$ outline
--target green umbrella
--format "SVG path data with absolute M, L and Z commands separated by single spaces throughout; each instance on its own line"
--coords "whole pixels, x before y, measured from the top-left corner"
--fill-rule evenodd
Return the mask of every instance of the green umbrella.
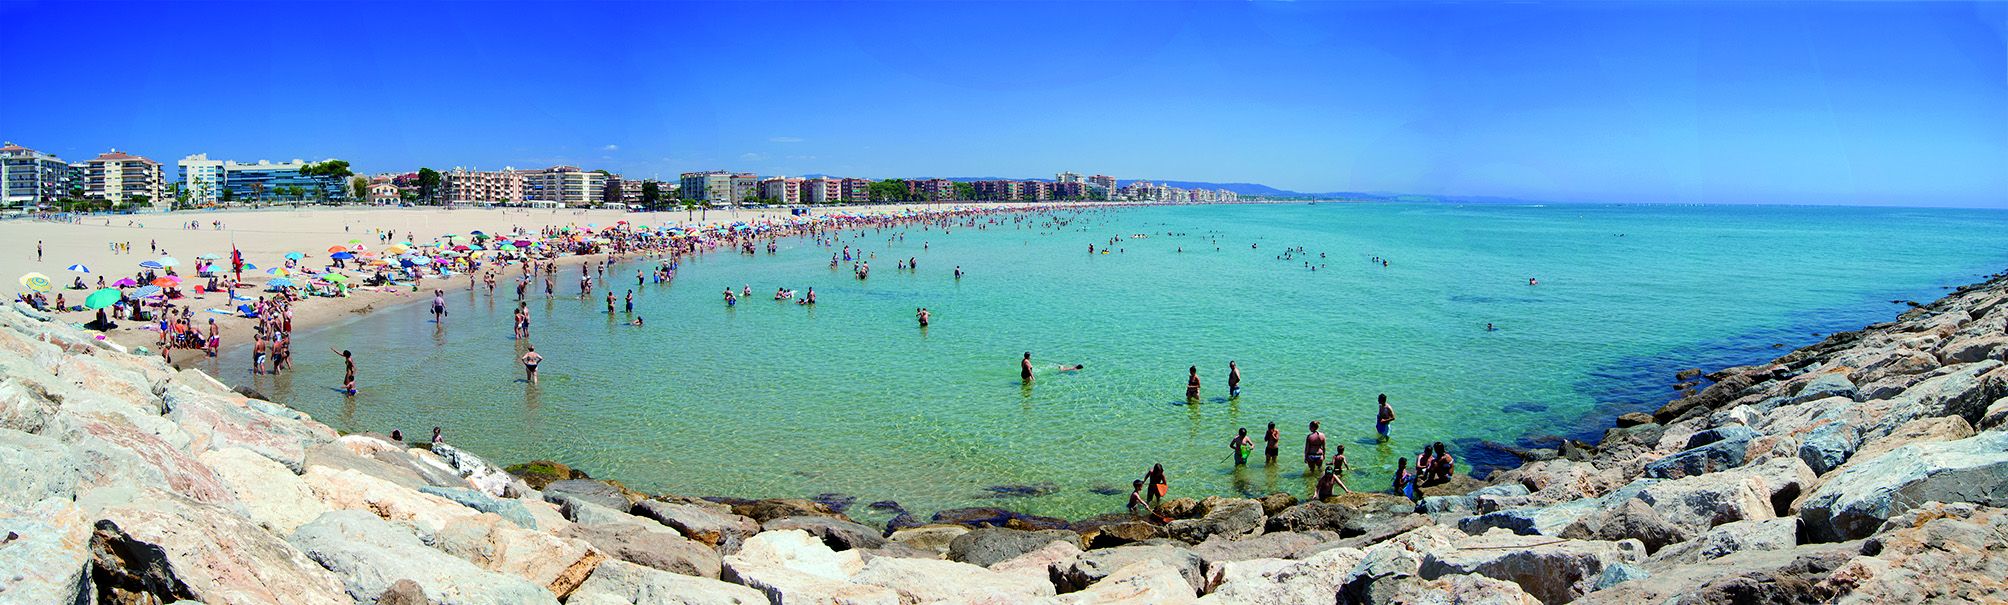
M 92 309 L 101 309 L 111 307 L 122 299 L 122 294 L 118 289 L 104 288 L 96 291 L 87 296 L 84 302 L 85 307 Z
M 349 277 L 343 274 L 335 273 L 324 275 L 323 279 L 332 282 L 345 282 L 349 280 Z

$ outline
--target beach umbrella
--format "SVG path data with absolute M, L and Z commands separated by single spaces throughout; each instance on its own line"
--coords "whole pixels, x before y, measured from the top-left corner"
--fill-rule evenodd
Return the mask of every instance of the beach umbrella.
M 163 291 L 160 287 L 152 286 L 146 286 L 135 290 L 130 294 L 130 298 L 141 299 L 154 297 L 162 295 Z
M 451 250 L 459 252 L 465 252 L 471 249 L 468 245 L 455 245 Z
M 354 251 L 363 251 L 367 247 L 361 244 L 357 244 L 350 248 Z
M 74 264 L 66 268 L 70 271 L 81 273 L 90 273 L 89 267 L 79 264 Z
M 179 279 L 173 276 L 160 276 L 150 282 L 150 285 L 164 288 L 178 285 Z
M 267 270 L 268 274 L 283 276 L 288 275 L 292 272 L 282 267 L 275 267 Z
M 284 277 L 279 277 L 268 281 L 266 286 L 273 288 L 278 288 L 293 287 L 297 286 L 296 282 Z
M 196 257 L 197 259 L 206 260 L 214 260 L 223 258 L 223 256 L 219 254 L 215 253 L 205 253 Z
M 470 235 L 475 236 L 486 236 L 485 232 L 480 230 L 474 230 L 470 231 Z
M 388 261 L 381 259 L 370 260 L 369 265 L 374 266 L 385 266 L 390 264 Z
M 350 278 L 344 274 L 336 273 L 331 273 L 322 277 L 327 281 L 340 283 L 348 281 Z
M 254 270 L 258 268 L 257 266 L 251 263 L 244 263 L 242 268 L 245 270 Z
M 96 291 L 87 296 L 84 302 L 84 306 L 89 309 L 101 309 L 111 307 L 123 298 L 123 294 L 118 290 L 111 288 L 104 288 Z
M 130 287 L 138 285 L 136 281 L 131 278 L 121 278 L 112 284 L 117 287 Z
M 355 258 L 355 254 L 348 252 L 337 252 L 332 254 L 330 258 L 340 260 L 346 260 Z
M 301 260 L 306 256 L 302 253 L 298 252 L 289 252 L 282 257 L 288 260 Z
M 356 239 L 349 240 L 348 244 L 361 244 L 363 240 L 357 239 Z
M 179 261 L 172 257 L 164 256 L 155 261 L 164 267 L 171 267 L 179 265 Z
M 154 269 L 164 269 L 166 266 L 154 260 L 149 260 L 138 263 L 139 266 L 143 268 Z
M 51 290 L 51 283 L 49 279 L 46 275 L 35 272 L 24 274 L 19 280 L 21 284 L 32 290 L 43 292 L 47 292 Z
M 403 244 L 397 244 L 386 248 L 386 252 L 393 254 L 401 254 L 408 251 L 410 248 Z
M 402 260 L 402 262 L 406 262 L 415 265 L 428 265 L 433 262 L 431 258 L 420 256 L 414 256 Z
M 338 253 L 347 251 L 347 248 L 343 246 L 337 245 L 328 248 L 327 252 L 332 253 Z

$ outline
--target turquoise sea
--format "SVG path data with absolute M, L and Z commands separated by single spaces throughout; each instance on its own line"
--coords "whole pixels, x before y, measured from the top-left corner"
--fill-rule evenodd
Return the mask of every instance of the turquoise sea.
M 635 288 L 640 329 L 602 312 L 604 292 L 578 300 L 575 268 L 561 272 L 556 300 L 533 291 L 534 342 L 546 359 L 542 385 L 523 384 L 509 324 L 514 288 L 505 280 L 495 295 L 451 289 L 447 326 L 435 326 L 422 303 L 297 335 L 298 369 L 281 377 L 252 377 L 241 348 L 222 358 L 219 373 L 347 431 L 403 432 L 416 441 L 440 425 L 449 441 L 503 464 L 547 457 L 652 492 L 749 497 L 857 496 L 859 504 L 890 499 L 919 514 L 956 506 L 987 506 L 1069 517 L 1121 510 L 1130 480 L 1163 462 L 1175 496 L 1308 490 L 1299 454 L 1307 422 L 1320 419 L 1334 443 L 1348 446 L 1353 489 L 1385 489 L 1396 458 L 1442 440 L 1466 463 L 1504 463 L 1493 443 L 1539 443 L 1542 436 L 1596 437 L 1617 413 L 1653 408 L 1671 397 L 1675 371 L 1763 361 L 1835 331 L 1886 320 L 1907 308 L 1892 299 L 1928 300 L 2008 266 L 2008 211 L 1719 206 L 1318 204 L 1161 207 L 1067 212 L 1065 227 L 1040 219 L 970 228 L 849 232 L 847 242 L 875 255 L 871 279 L 861 283 L 811 240 L 783 240 L 778 254 L 741 255 L 728 250 L 685 261 L 675 283 Z M 1258 440 L 1268 421 L 1284 432 L 1280 464 L 1233 467 L 1227 442 L 1243 426 Z M 356 350 L 363 393 L 350 400 L 336 392 L 342 369 L 329 346 Z M 1385 392 L 1399 415 L 1389 445 L 1372 439 L 1375 395 Z M 812 308 L 768 300 L 777 286 L 817 289 L 820 304 Z M 1205 382 L 1201 404 L 1182 401 L 1187 367 L 1197 365 Z M 1018 381 L 1018 357 L 1029 350 L 1041 372 L 1029 389 Z M 1225 376 L 1230 359 L 1243 368 L 1244 393 L 1227 399 Z M 753 296 L 728 309 L 719 291 L 750 284 Z M 611 272 L 617 292 L 633 287 L 633 263 Z M 896 271 L 895 258 L 917 257 L 918 271 Z M 933 326 L 917 328 L 915 308 L 931 309 Z M 1054 371 L 1062 363 L 1087 365 L 1077 374 Z M 1117 253 L 1089 255 L 1115 237 Z

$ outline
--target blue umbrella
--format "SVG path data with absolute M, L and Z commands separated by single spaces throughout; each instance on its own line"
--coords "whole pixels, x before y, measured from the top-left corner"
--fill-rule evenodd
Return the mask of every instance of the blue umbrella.
M 167 266 L 153 260 L 139 262 L 139 266 L 143 268 L 154 269 L 163 269 Z
M 253 264 L 249 263 L 244 263 L 243 268 L 245 270 L 254 270 L 259 268 Z
M 73 264 L 66 269 L 70 271 L 82 273 L 90 273 L 89 267 L 79 264 Z
M 295 287 L 297 284 L 290 279 L 281 277 L 283 278 L 275 278 L 269 281 L 267 285 L 273 288 Z
M 164 266 L 170 267 L 179 265 L 179 261 L 172 257 L 164 256 L 159 259 L 156 262 Z
M 282 257 L 289 260 L 301 260 L 306 256 L 302 253 L 298 252 L 289 252 Z
M 130 298 L 139 299 L 149 298 L 161 295 L 163 291 L 160 287 L 154 286 L 145 286 L 135 290 L 128 295 Z
M 348 252 L 339 252 L 331 255 L 330 258 L 340 260 L 347 260 L 355 258 L 355 254 Z

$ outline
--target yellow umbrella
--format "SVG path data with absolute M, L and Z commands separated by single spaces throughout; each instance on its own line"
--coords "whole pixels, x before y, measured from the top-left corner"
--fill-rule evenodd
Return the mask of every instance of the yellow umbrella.
M 47 292 L 51 291 L 52 287 L 50 280 L 46 275 L 40 273 L 32 272 L 22 276 L 19 281 L 24 286 L 39 292 Z
M 391 254 L 401 254 L 409 250 L 409 248 L 401 244 L 394 244 L 386 249 L 387 252 Z

